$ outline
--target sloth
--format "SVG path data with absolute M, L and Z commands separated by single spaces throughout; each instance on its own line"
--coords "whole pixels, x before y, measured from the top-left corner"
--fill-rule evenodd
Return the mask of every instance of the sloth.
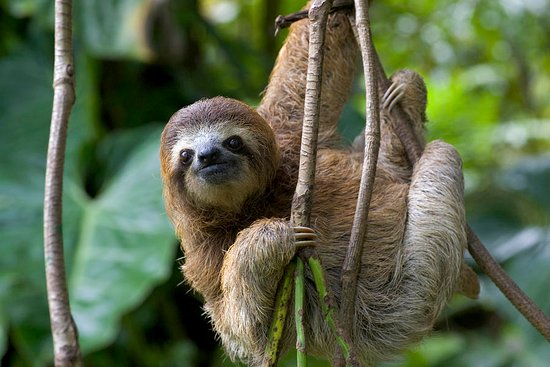
M 278 283 L 286 266 L 300 247 L 315 245 L 327 274 L 328 286 L 338 304 L 340 297 L 340 273 L 349 240 L 360 182 L 362 164 L 361 141 L 352 148 L 343 145 L 337 131 L 339 117 L 352 85 L 358 49 L 346 14 L 339 12 L 329 15 L 326 37 L 317 162 L 310 227 L 293 227 L 289 220 L 291 203 L 297 180 L 304 101 L 308 43 L 308 20 L 294 23 L 278 57 L 260 105 L 254 109 L 239 101 L 222 97 L 201 100 L 176 112 L 170 119 L 162 133 L 160 155 L 166 210 L 178 236 L 184 256 L 182 271 L 188 284 L 203 297 L 205 310 L 228 355 L 253 366 L 262 364 Z M 392 86 L 382 98 L 381 145 L 358 281 L 354 331 L 359 358 L 365 365 L 390 358 L 428 334 L 453 292 L 464 292 L 462 279 L 472 275 L 463 258 L 466 242 L 461 159 L 453 147 L 439 140 L 427 144 L 418 163 L 412 167 L 405 158 L 403 147 L 391 127 L 388 111 L 400 103 L 409 115 L 418 139 L 423 140 L 426 100 L 426 89 L 421 77 L 409 70 L 394 74 Z M 308 354 L 330 357 L 334 353 L 335 341 L 324 320 L 311 275 L 306 272 L 305 325 Z M 284 351 L 294 346 L 295 334 L 290 314 L 282 341 Z

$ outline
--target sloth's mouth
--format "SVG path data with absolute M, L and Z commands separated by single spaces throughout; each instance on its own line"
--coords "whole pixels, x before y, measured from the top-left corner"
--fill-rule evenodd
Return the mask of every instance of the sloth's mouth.
M 212 163 L 202 166 L 198 171 L 202 173 L 214 173 L 218 171 L 222 171 L 227 168 L 228 164 L 228 162 L 214 162 L 216 163 Z
M 214 184 L 220 184 L 226 182 L 235 176 L 237 167 L 229 162 L 216 162 L 204 166 L 200 168 L 197 172 L 197 176 L 207 183 Z

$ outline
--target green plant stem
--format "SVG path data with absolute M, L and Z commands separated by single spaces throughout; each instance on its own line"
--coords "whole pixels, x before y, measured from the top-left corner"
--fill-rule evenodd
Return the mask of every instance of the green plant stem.
M 286 267 L 277 291 L 275 303 L 275 307 L 269 332 L 268 341 L 265 352 L 264 360 L 262 366 L 267 367 L 276 366 L 280 351 L 280 342 L 284 329 L 289 308 L 289 304 L 293 287 L 293 279 L 296 267 L 296 259 L 293 259 Z
M 296 257 L 295 284 L 294 293 L 295 291 L 295 319 L 297 339 L 296 343 L 297 357 L 297 367 L 307 367 L 306 340 L 304 326 L 304 304 L 305 288 L 304 263 L 300 257 Z
M 352 366 L 351 359 L 351 350 L 350 345 L 341 334 L 339 331 L 335 321 L 335 310 L 328 293 L 325 280 L 325 274 L 319 258 L 313 256 L 307 257 L 308 265 L 312 272 L 317 292 L 319 295 L 323 315 L 327 324 L 333 332 L 334 335 L 346 361 L 346 366 Z
M 297 184 L 293 198 L 291 212 L 291 225 L 309 227 L 312 201 L 312 193 L 315 174 L 321 91 L 325 33 L 328 14 L 332 4 L 332 0 L 313 0 L 308 13 L 310 22 L 309 31 L 308 66 L 306 80 L 306 90 L 304 102 L 304 112 L 298 177 Z M 288 311 L 279 309 L 288 307 L 288 303 L 276 303 L 272 324 L 270 328 L 266 358 L 270 362 L 264 365 L 269 366 L 276 362 L 279 354 L 279 342 L 282 335 L 282 328 L 285 324 L 284 319 L 279 321 L 279 317 L 286 317 Z M 288 265 L 279 287 L 284 288 L 284 284 L 292 281 L 293 272 L 289 272 Z M 289 266 L 296 267 L 294 259 Z M 279 331 L 277 324 L 282 327 Z

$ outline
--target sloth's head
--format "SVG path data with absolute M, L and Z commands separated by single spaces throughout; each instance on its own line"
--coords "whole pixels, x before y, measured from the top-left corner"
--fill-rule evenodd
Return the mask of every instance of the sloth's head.
M 167 199 L 183 199 L 201 208 L 220 209 L 230 211 L 238 211 L 246 200 L 263 193 L 274 178 L 279 162 L 279 154 L 274 134 L 267 122 L 250 107 L 239 101 L 222 97 L 216 97 L 199 101 L 176 112 L 170 119 L 161 136 L 161 168 Z

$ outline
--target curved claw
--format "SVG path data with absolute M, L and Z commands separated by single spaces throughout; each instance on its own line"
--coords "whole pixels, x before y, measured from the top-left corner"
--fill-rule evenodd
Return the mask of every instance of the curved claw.
M 383 96 L 383 101 L 382 105 L 384 109 L 391 111 L 396 103 L 400 101 L 404 94 L 405 84 L 397 82 L 393 82 L 387 90 Z
M 295 226 L 294 229 L 295 233 L 314 233 L 316 232 L 312 229 L 308 227 L 302 226 Z
M 295 240 L 296 248 L 298 249 L 306 247 L 316 246 L 317 242 L 317 235 L 314 230 L 308 227 L 297 226 L 294 227 L 295 235 Z

